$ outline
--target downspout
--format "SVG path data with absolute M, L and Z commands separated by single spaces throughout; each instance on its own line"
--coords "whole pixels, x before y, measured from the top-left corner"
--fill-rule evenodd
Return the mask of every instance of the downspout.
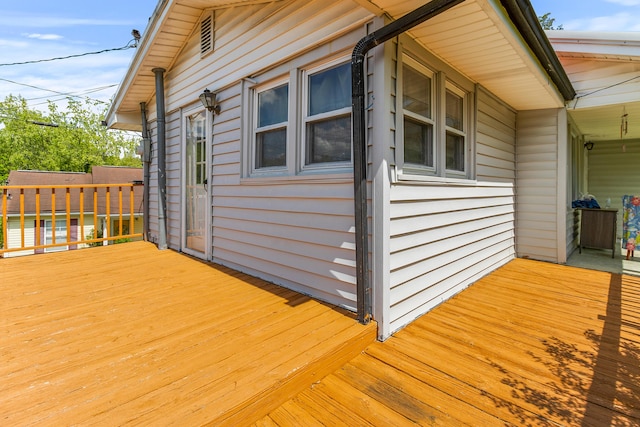
M 162 250 L 167 249 L 166 199 L 166 129 L 165 106 L 164 83 L 164 75 L 165 69 L 161 68 L 155 68 L 152 70 L 155 74 L 156 96 L 157 124 L 157 154 L 158 158 L 157 162 L 158 208 L 158 249 Z
M 147 122 L 146 107 L 146 102 L 140 102 L 142 126 L 142 139 L 143 183 L 143 238 L 145 241 L 149 241 L 150 228 L 149 227 L 150 222 L 149 219 L 149 202 L 150 168 L 151 159 L 150 146 L 150 136 Z
M 360 323 L 368 324 L 372 317 L 372 294 L 369 276 L 368 243 L 367 181 L 366 172 L 367 164 L 366 147 L 365 95 L 365 86 L 364 63 L 367 52 L 373 48 L 440 14 L 465 0 L 434 0 L 366 36 L 357 43 L 352 53 L 352 95 L 353 135 L 354 182 L 356 257 L 357 305 L 357 319 Z

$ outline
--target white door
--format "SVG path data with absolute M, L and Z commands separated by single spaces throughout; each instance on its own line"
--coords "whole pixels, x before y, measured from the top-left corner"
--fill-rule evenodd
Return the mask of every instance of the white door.
M 183 169 L 183 205 L 182 225 L 183 247 L 185 252 L 204 259 L 208 259 L 210 255 L 210 234 L 209 229 L 211 205 L 208 177 L 208 157 L 209 153 L 208 146 L 208 118 L 205 110 L 197 111 L 185 112 L 184 118 Z

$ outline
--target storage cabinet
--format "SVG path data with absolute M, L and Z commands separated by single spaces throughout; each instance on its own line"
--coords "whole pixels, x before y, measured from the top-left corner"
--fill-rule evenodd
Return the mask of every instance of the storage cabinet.
M 579 251 L 584 247 L 589 248 L 608 249 L 612 249 L 612 257 L 615 257 L 615 252 L 617 224 L 617 209 L 596 209 L 583 208 L 579 209 L 581 213 L 580 238 Z

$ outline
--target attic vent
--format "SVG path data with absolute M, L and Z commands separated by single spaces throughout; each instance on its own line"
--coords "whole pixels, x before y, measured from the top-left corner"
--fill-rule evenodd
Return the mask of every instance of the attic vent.
M 213 36 L 214 32 L 213 25 L 213 17 L 214 16 L 210 15 L 201 21 L 201 55 L 205 55 L 209 53 L 213 50 Z

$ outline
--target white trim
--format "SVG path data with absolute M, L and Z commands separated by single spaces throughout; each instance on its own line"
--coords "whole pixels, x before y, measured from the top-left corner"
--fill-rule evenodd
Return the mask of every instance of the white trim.
M 397 77 L 396 109 L 398 116 L 398 124 L 396 127 L 396 136 L 402 149 L 396 151 L 397 161 L 397 165 L 400 170 L 415 171 L 415 174 L 435 176 L 438 152 L 438 147 L 436 143 L 436 119 L 434 115 L 436 111 L 436 73 L 431 69 L 425 66 L 410 56 L 402 53 L 402 46 L 399 42 L 398 64 Z M 433 166 L 409 164 L 405 167 L 404 150 L 404 116 L 406 115 L 419 122 L 431 125 L 434 133 L 432 138 L 433 152 Z M 411 112 L 404 109 L 403 100 L 404 74 L 403 70 L 405 64 L 410 68 L 430 79 L 431 87 L 431 97 L 430 101 L 431 117 L 422 116 Z
M 467 178 L 471 162 L 469 155 L 469 134 L 468 130 L 471 122 L 469 106 L 469 93 L 462 89 L 450 80 L 446 80 L 444 84 L 444 116 L 445 114 L 444 127 L 445 133 L 443 149 L 446 157 L 446 133 L 448 132 L 463 137 L 464 141 L 463 150 L 464 154 L 463 165 L 463 170 L 447 169 L 446 159 L 443 165 L 445 176 L 463 179 Z M 447 125 L 446 120 L 446 97 L 447 91 L 462 99 L 462 129 L 458 129 Z
M 211 258 L 212 250 L 211 228 L 212 220 L 212 202 L 210 198 L 212 191 L 211 153 L 213 128 L 212 123 L 212 112 L 208 112 L 201 105 L 195 104 L 181 110 L 180 125 L 181 132 L 180 151 L 181 155 L 180 164 L 181 173 L 180 194 L 180 246 L 183 251 L 188 254 L 199 258 L 207 260 Z M 207 183 L 206 193 L 208 197 L 205 207 L 206 211 L 204 214 L 205 221 L 204 252 L 197 251 L 187 247 L 186 236 L 186 187 L 186 149 L 187 127 L 186 120 L 191 116 L 201 112 L 205 113 L 205 154 L 206 158 L 205 167 Z
M 350 161 L 314 163 L 307 164 L 307 124 L 329 118 L 336 118 L 349 115 L 352 122 L 352 109 L 351 105 L 340 109 L 309 116 L 307 107 L 309 104 L 309 80 L 311 76 L 328 70 L 335 67 L 350 64 L 350 56 L 340 56 L 301 71 L 301 89 L 299 98 L 300 102 L 296 108 L 301 114 L 299 126 L 300 126 L 300 146 L 298 147 L 300 154 L 300 158 L 299 169 L 300 173 L 326 171 L 337 171 L 353 168 L 353 143 L 350 131 Z
M 466 89 L 464 83 L 453 80 L 443 71 L 435 71 L 404 50 L 400 43 L 397 64 L 397 88 L 396 101 L 397 123 L 396 136 L 397 180 L 423 181 L 470 182 L 475 182 L 475 164 L 476 160 L 474 130 L 475 132 L 476 109 L 474 89 L 470 90 Z M 433 166 L 422 165 L 405 162 L 404 151 L 404 120 L 405 116 L 417 121 L 433 126 Z M 431 120 L 405 110 L 403 105 L 404 71 L 405 66 L 410 68 L 430 79 L 432 87 L 431 111 L 432 115 Z M 464 137 L 464 171 L 447 169 L 446 158 L 446 141 L 447 131 Z M 463 130 L 446 126 L 446 97 L 447 91 L 461 97 L 463 104 Z
M 557 235 L 556 240 L 557 262 L 562 264 L 567 262 L 567 239 L 565 226 L 569 205 L 567 201 L 568 193 L 567 189 L 568 169 L 568 145 L 569 133 L 567 111 L 566 109 L 559 109 L 557 117 L 558 123 L 558 132 L 557 139 L 558 143 L 557 150 L 557 181 L 556 185 L 557 189 L 556 202 L 556 221 L 557 225 L 556 230 Z
M 296 94 L 292 94 L 290 82 L 288 78 L 281 78 L 269 82 L 251 87 L 249 91 L 250 93 L 247 100 L 250 104 L 249 111 L 251 111 L 248 122 L 250 122 L 248 135 L 247 154 L 249 175 L 252 177 L 262 176 L 266 175 L 270 176 L 290 173 L 292 142 L 296 140 L 291 129 L 292 98 Z M 259 131 L 267 131 L 281 128 L 286 128 L 286 143 L 285 145 L 286 154 L 285 166 L 269 167 L 256 168 L 256 137 Z M 258 99 L 259 94 L 271 89 L 279 88 L 286 85 L 288 86 L 288 104 L 287 121 L 259 128 L 257 122 L 259 114 L 258 110 L 259 106 Z
M 395 125 L 390 113 L 393 109 L 391 97 L 384 95 L 376 104 L 372 111 L 372 123 L 367 123 L 372 143 L 371 151 L 372 163 L 378 165 L 371 174 L 371 220 L 373 227 L 371 234 L 371 258 L 373 262 L 371 267 L 372 287 L 372 308 L 374 320 L 378 323 L 378 339 L 386 339 L 391 333 L 391 313 L 390 308 L 391 286 L 390 258 L 391 210 L 391 166 L 394 161 L 387 130 L 392 129 Z M 391 77 L 394 73 L 393 69 L 395 65 L 391 59 L 395 54 L 396 45 L 392 43 L 386 43 L 370 51 L 373 55 L 373 85 L 372 92 L 389 94 L 393 92 Z

